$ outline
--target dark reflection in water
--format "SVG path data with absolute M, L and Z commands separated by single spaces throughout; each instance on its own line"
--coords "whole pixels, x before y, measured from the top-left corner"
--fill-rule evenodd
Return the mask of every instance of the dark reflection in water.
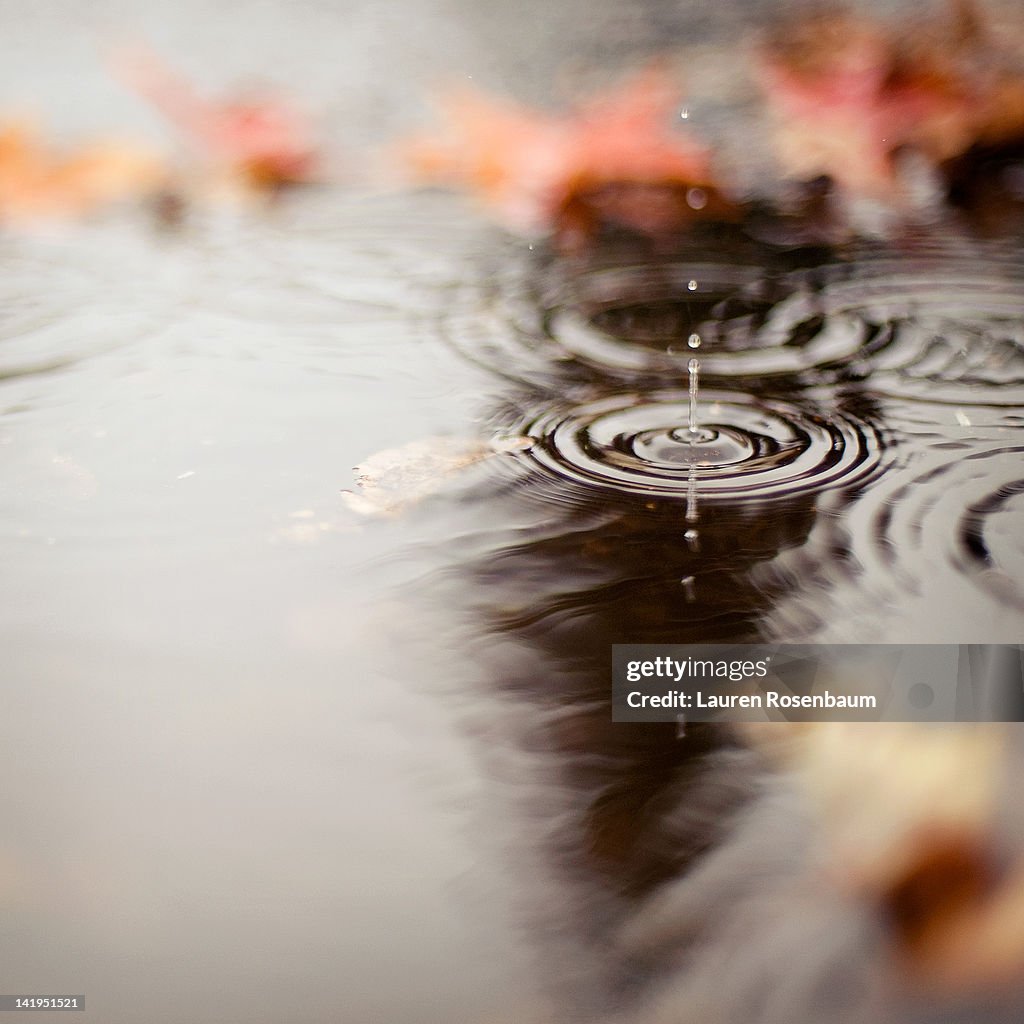
M 979 268 L 954 247 L 918 260 L 872 251 L 819 271 L 793 270 L 761 280 L 746 264 L 624 261 L 620 269 L 537 265 L 512 285 L 482 289 L 481 317 L 456 311 L 456 348 L 484 324 L 480 356 L 505 376 L 527 376 L 534 388 L 512 387 L 489 417 L 497 434 L 529 438 L 530 446 L 492 464 L 489 482 L 465 495 L 475 521 L 531 525 L 474 540 L 472 558 L 454 548 L 456 622 L 465 615 L 482 686 L 516 711 L 515 741 L 537 761 L 543 799 L 524 798 L 522 842 L 546 850 L 547 878 L 531 882 L 549 901 L 530 926 L 540 945 L 554 942 L 552 984 L 564 999 L 560 1020 L 784 1022 L 1011 1021 L 1021 1002 L 1003 988 L 978 994 L 927 994 L 901 974 L 903 951 L 885 900 L 853 899 L 836 884 L 844 866 L 823 863 L 822 828 L 797 771 L 785 774 L 761 744 L 727 727 L 612 724 L 610 648 L 615 643 L 750 642 L 824 637 L 887 641 L 988 637 L 1014 639 L 1021 626 L 1014 568 L 1019 550 L 1008 525 L 1020 493 L 1020 421 L 1013 392 L 1022 379 L 1017 262 L 997 251 Z M 687 435 L 685 389 L 665 390 L 665 373 L 683 366 L 696 350 L 711 369 L 702 387 L 701 425 L 747 439 L 713 455 Z M 886 782 L 893 796 L 865 788 L 845 810 L 884 819 L 894 802 L 926 832 L 944 813 L 915 797 L 911 755 L 907 793 L 896 761 Z M 1022 862 L 1022 836 L 1002 823 L 990 823 L 992 843 L 1008 844 L 1012 864 Z M 839 772 L 857 770 L 858 740 L 846 738 L 852 749 Z M 807 357 L 824 335 L 821 363 Z M 863 731 L 865 759 L 876 740 Z M 794 353 L 792 369 L 774 351 Z
M 535 467 L 529 486 L 539 498 L 568 502 L 600 491 L 613 504 L 627 495 L 679 501 L 696 512 L 711 501 L 776 499 L 803 488 L 815 493 L 845 488 L 856 499 L 817 518 L 823 546 L 848 556 L 812 568 L 802 556 L 779 558 L 779 567 L 795 566 L 794 580 L 819 581 L 824 591 L 808 600 L 798 585 L 771 610 L 781 636 L 804 635 L 800 617 L 826 595 L 833 609 L 816 623 L 824 635 L 850 639 L 874 635 L 877 615 L 906 619 L 891 635 L 924 638 L 939 619 L 990 638 L 1015 639 L 1019 616 L 1001 606 L 1013 571 L 978 553 L 979 517 L 1011 509 L 991 496 L 1014 484 L 1024 362 L 1019 253 L 1012 244 L 935 235 L 838 251 L 817 267 L 800 266 L 823 255 L 806 250 L 781 254 L 728 234 L 715 236 L 714 262 L 694 246 L 658 258 L 619 242 L 582 261 L 531 261 L 461 290 L 440 326 L 456 350 L 502 376 L 528 382 L 534 391 L 517 393 L 494 420 L 501 431 L 534 441 L 518 463 Z M 707 435 L 698 442 L 688 426 L 687 367 L 700 365 L 698 416 Z M 904 519 L 913 520 L 909 542 L 898 544 L 897 558 L 878 559 L 871 531 L 891 553 L 887 530 Z M 970 604 L 968 582 L 998 596 L 997 608 Z M 906 557 L 906 551 L 937 545 L 951 553 L 940 560 Z M 900 580 L 907 607 L 876 599 Z
M 571 926 L 595 950 L 612 950 L 626 908 L 682 872 L 727 833 L 736 812 L 753 796 L 760 760 L 725 730 L 695 725 L 681 738 L 677 725 L 624 725 L 611 722 L 610 645 L 614 643 L 755 641 L 764 637 L 763 620 L 779 586 L 755 584 L 755 570 L 787 548 L 803 544 L 815 516 L 814 497 L 799 495 L 772 509 L 720 505 L 701 517 L 698 529 L 686 521 L 682 504 L 637 505 L 611 513 L 603 500 L 553 502 L 538 537 L 492 550 L 481 562 L 463 566 L 478 627 L 497 641 L 501 668 L 491 685 L 524 711 L 522 743 L 542 756 L 549 783 L 575 795 L 571 811 L 550 842 L 556 875 L 584 888 L 583 908 Z M 644 982 L 670 952 L 653 950 L 643 956 L 603 957 L 600 972 L 568 997 L 580 1017 L 628 1004 L 629 993 Z M 509 661 L 504 640 L 530 653 Z M 533 503 L 534 493 L 513 498 Z

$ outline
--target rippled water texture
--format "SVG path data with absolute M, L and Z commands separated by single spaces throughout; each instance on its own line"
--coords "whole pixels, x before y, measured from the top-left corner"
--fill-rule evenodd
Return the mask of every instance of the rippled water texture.
M 625 258 L 615 267 L 577 261 L 529 261 L 458 292 L 454 309 L 441 320 L 445 337 L 457 351 L 510 382 L 515 398 L 495 417 L 501 428 L 535 440 L 521 462 L 523 493 L 558 504 L 585 505 L 600 500 L 637 510 L 675 503 L 680 521 L 714 523 L 722 505 L 755 507 L 768 525 L 791 497 L 810 495 L 823 512 L 800 554 L 779 564 L 801 563 L 780 606 L 779 637 L 877 635 L 879 613 L 890 623 L 892 640 L 921 629 L 931 610 L 969 636 L 1017 637 L 1021 625 L 1010 520 L 1019 490 L 1024 362 L 1024 265 L 1014 245 L 945 239 L 940 235 L 843 251 L 815 266 L 791 266 L 792 256 L 718 243 L 716 254 L 742 259 L 711 264 L 702 252 L 685 261 Z M 689 424 L 688 369 L 699 366 L 698 435 Z M 823 619 L 816 609 L 826 594 L 831 612 Z

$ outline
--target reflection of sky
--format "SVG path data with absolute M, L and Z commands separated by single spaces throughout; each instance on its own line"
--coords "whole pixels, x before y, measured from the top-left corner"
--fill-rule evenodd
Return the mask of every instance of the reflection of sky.
M 0 455 L 6 484 L 0 504 L 0 643 L 5 651 L 0 726 L 0 941 L 7 991 L 82 992 L 96 1021 L 332 1021 L 445 1022 L 530 1018 L 533 1003 L 510 928 L 504 887 L 469 837 L 479 788 L 465 745 L 440 705 L 405 688 L 409 673 L 383 667 L 382 573 L 366 568 L 403 541 L 401 530 L 362 525 L 346 512 L 338 491 L 353 484 L 351 468 L 374 450 L 442 431 L 465 431 L 473 410 L 448 402 L 461 363 L 422 341 L 422 321 L 476 231 L 444 202 L 418 205 L 314 197 L 270 223 L 205 225 L 177 239 L 156 238 L 147 219 L 4 241 L 0 256 L 0 373 L 22 374 L 0 382 Z M 358 140 L 382 140 L 423 114 L 420 86 L 451 72 L 456 51 L 490 64 L 471 27 L 437 5 L 6 3 L 0 5 L 0 98 L 5 110 L 35 115 L 58 136 L 74 140 L 115 131 L 163 138 L 159 119 L 105 73 L 102 48 L 141 36 L 211 94 L 253 78 L 279 83 L 326 122 L 326 134 L 342 159 Z
M 8 372 L 38 368 L 33 348 L 44 349 L 61 368 L 0 381 L 0 453 L 6 485 L 0 509 L 0 642 L 4 650 L 1 738 L 0 946 L 11 991 L 81 992 L 103 1024 L 133 1021 L 300 1020 L 475 1021 L 522 991 L 497 881 L 467 837 L 477 783 L 463 743 L 442 709 L 383 667 L 382 577 L 373 560 L 407 539 L 398 528 L 362 524 L 345 511 L 339 490 L 353 485 L 351 468 L 375 448 L 460 425 L 467 413 L 442 409 L 453 384 L 454 358 L 419 343 L 420 300 L 394 284 L 396 267 L 417 245 L 376 242 L 377 264 L 360 252 L 359 211 L 325 208 L 317 219 L 322 233 L 343 217 L 350 237 L 306 252 L 308 277 L 288 291 L 286 258 L 274 264 L 290 231 L 225 226 L 222 234 L 163 241 L 143 222 L 6 243 L 0 284 L 11 311 L 1 357 Z M 451 273 L 440 243 L 398 280 Z M 450 250 L 462 238 L 443 209 Z
M 511 1020 L 528 1020 L 532 1003 L 508 920 L 505 888 L 469 837 L 479 784 L 457 728 L 431 698 L 405 689 L 409 673 L 384 666 L 383 578 L 373 561 L 411 537 L 347 514 L 338 491 L 353 484 L 351 468 L 376 449 L 445 430 L 466 431 L 474 410 L 449 405 L 460 361 L 423 341 L 422 320 L 479 230 L 448 203 L 313 196 L 273 219 L 197 224 L 178 237 L 160 237 L 145 216 L 5 241 L 0 249 L 0 375 L 0 450 L 5 486 L 0 503 L 0 643 L 4 649 L 0 755 L 0 951 L 10 992 L 82 992 L 96 1021 L 385 1021 L 398 1023 L 496 1020 L 497 1007 L 517 1006 Z M 4 5 L 0 93 L 12 108 L 33 108 L 73 138 L 111 129 L 154 130 L 148 109 L 103 76 L 95 45 L 136 28 L 201 81 L 217 87 L 261 70 L 315 103 L 360 79 L 368 82 L 388 40 L 421 41 L 423 11 L 389 19 L 367 5 L 344 17 L 313 5 L 199 6 Z M 435 40 L 461 32 L 456 23 L 433 17 Z M 341 38 L 360 42 L 339 59 Z

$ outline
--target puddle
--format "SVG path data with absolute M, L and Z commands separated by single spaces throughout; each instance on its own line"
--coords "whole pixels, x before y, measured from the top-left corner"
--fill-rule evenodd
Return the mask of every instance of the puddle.
M 16 989 L 84 992 L 97 1022 L 354 1021 L 545 1024 L 568 1017 L 556 991 L 582 1020 L 630 1021 L 634 998 L 677 963 L 683 941 L 624 943 L 624 921 L 728 834 L 762 785 L 763 764 L 729 734 L 609 725 L 611 643 L 1019 641 L 1023 622 L 1024 249 L 949 235 L 821 254 L 778 250 L 729 229 L 658 257 L 614 242 L 585 258 L 556 259 L 500 234 L 451 196 L 362 193 L 355 188 L 301 192 L 265 215 L 197 216 L 171 234 L 128 212 L 69 232 L 0 240 L 0 537 L 6 694 L 0 732 L 6 838 L 0 841 L 0 887 L 6 975 Z M 722 963 L 743 947 L 751 975 L 731 993 L 737 1021 L 852 1021 L 861 961 L 872 985 L 886 966 L 878 940 L 807 867 L 808 822 L 781 797 L 744 822 L 731 870 L 701 875 L 713 895 L 739 878 L 765 879 L 771 936 L 735 923 L 709 947 Z M 338 63 L 310 86 L 325 102 L 349 75 L 367 83 L 404 48 L 423 77 L 439 69 L 537 84 L 534 32 L 499 45 L 513 15 L 418 8 L 410 18 L 363 12 L 352 27 L 355 71 L 332 51 L 340 27 L 321 4 L 298 4 L 294 65 Z M 351 101 L 356 144 L 410 120 L 408 81 L 389 73 L 389 87 Z M 541 25 L 575 26 L 536 59 L 560 68 L 565 46 L 607 55 L 591 6 L 529 7 Z M 774 943 L 812 965 L 769 1019 L 752 1009 Z M 202 45 L 212 68 L 239 33 L 271 65 L 267 6 L 250 32 L 233 6 Z M 56 37 L 48 74 L 71 75 L 82 57 L 56 30 L 72 7 L 54 0 L 17 38 Z M 642 51 L 679 13 L 604 9 Z M 730 119 L 745 99 L 698 89 L 688 119 Z M 687 1005 L 715 988 L 707 978 L 674 996 Z M 93 81 L 71 107 L 93 109 L 104 89 Z M 193 38 L 194 3 L 167 38 Z M 723 79 L 722 52 L 705 50 L 698 61 Z M 12 82 L 34 82 L 32 67 L 14 62 Z

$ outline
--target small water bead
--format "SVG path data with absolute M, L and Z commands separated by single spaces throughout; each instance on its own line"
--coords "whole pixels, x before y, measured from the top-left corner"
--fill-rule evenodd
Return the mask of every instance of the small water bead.
M 696 291 L 698 287 L 698 282 L 691 278 L 688 282 L 687 287 L 689 291 Z
M 701 336 L 697 333 L 691 333 L 687 342 L 689 348 L 694 349 L 700 348 L 702 341 Z

